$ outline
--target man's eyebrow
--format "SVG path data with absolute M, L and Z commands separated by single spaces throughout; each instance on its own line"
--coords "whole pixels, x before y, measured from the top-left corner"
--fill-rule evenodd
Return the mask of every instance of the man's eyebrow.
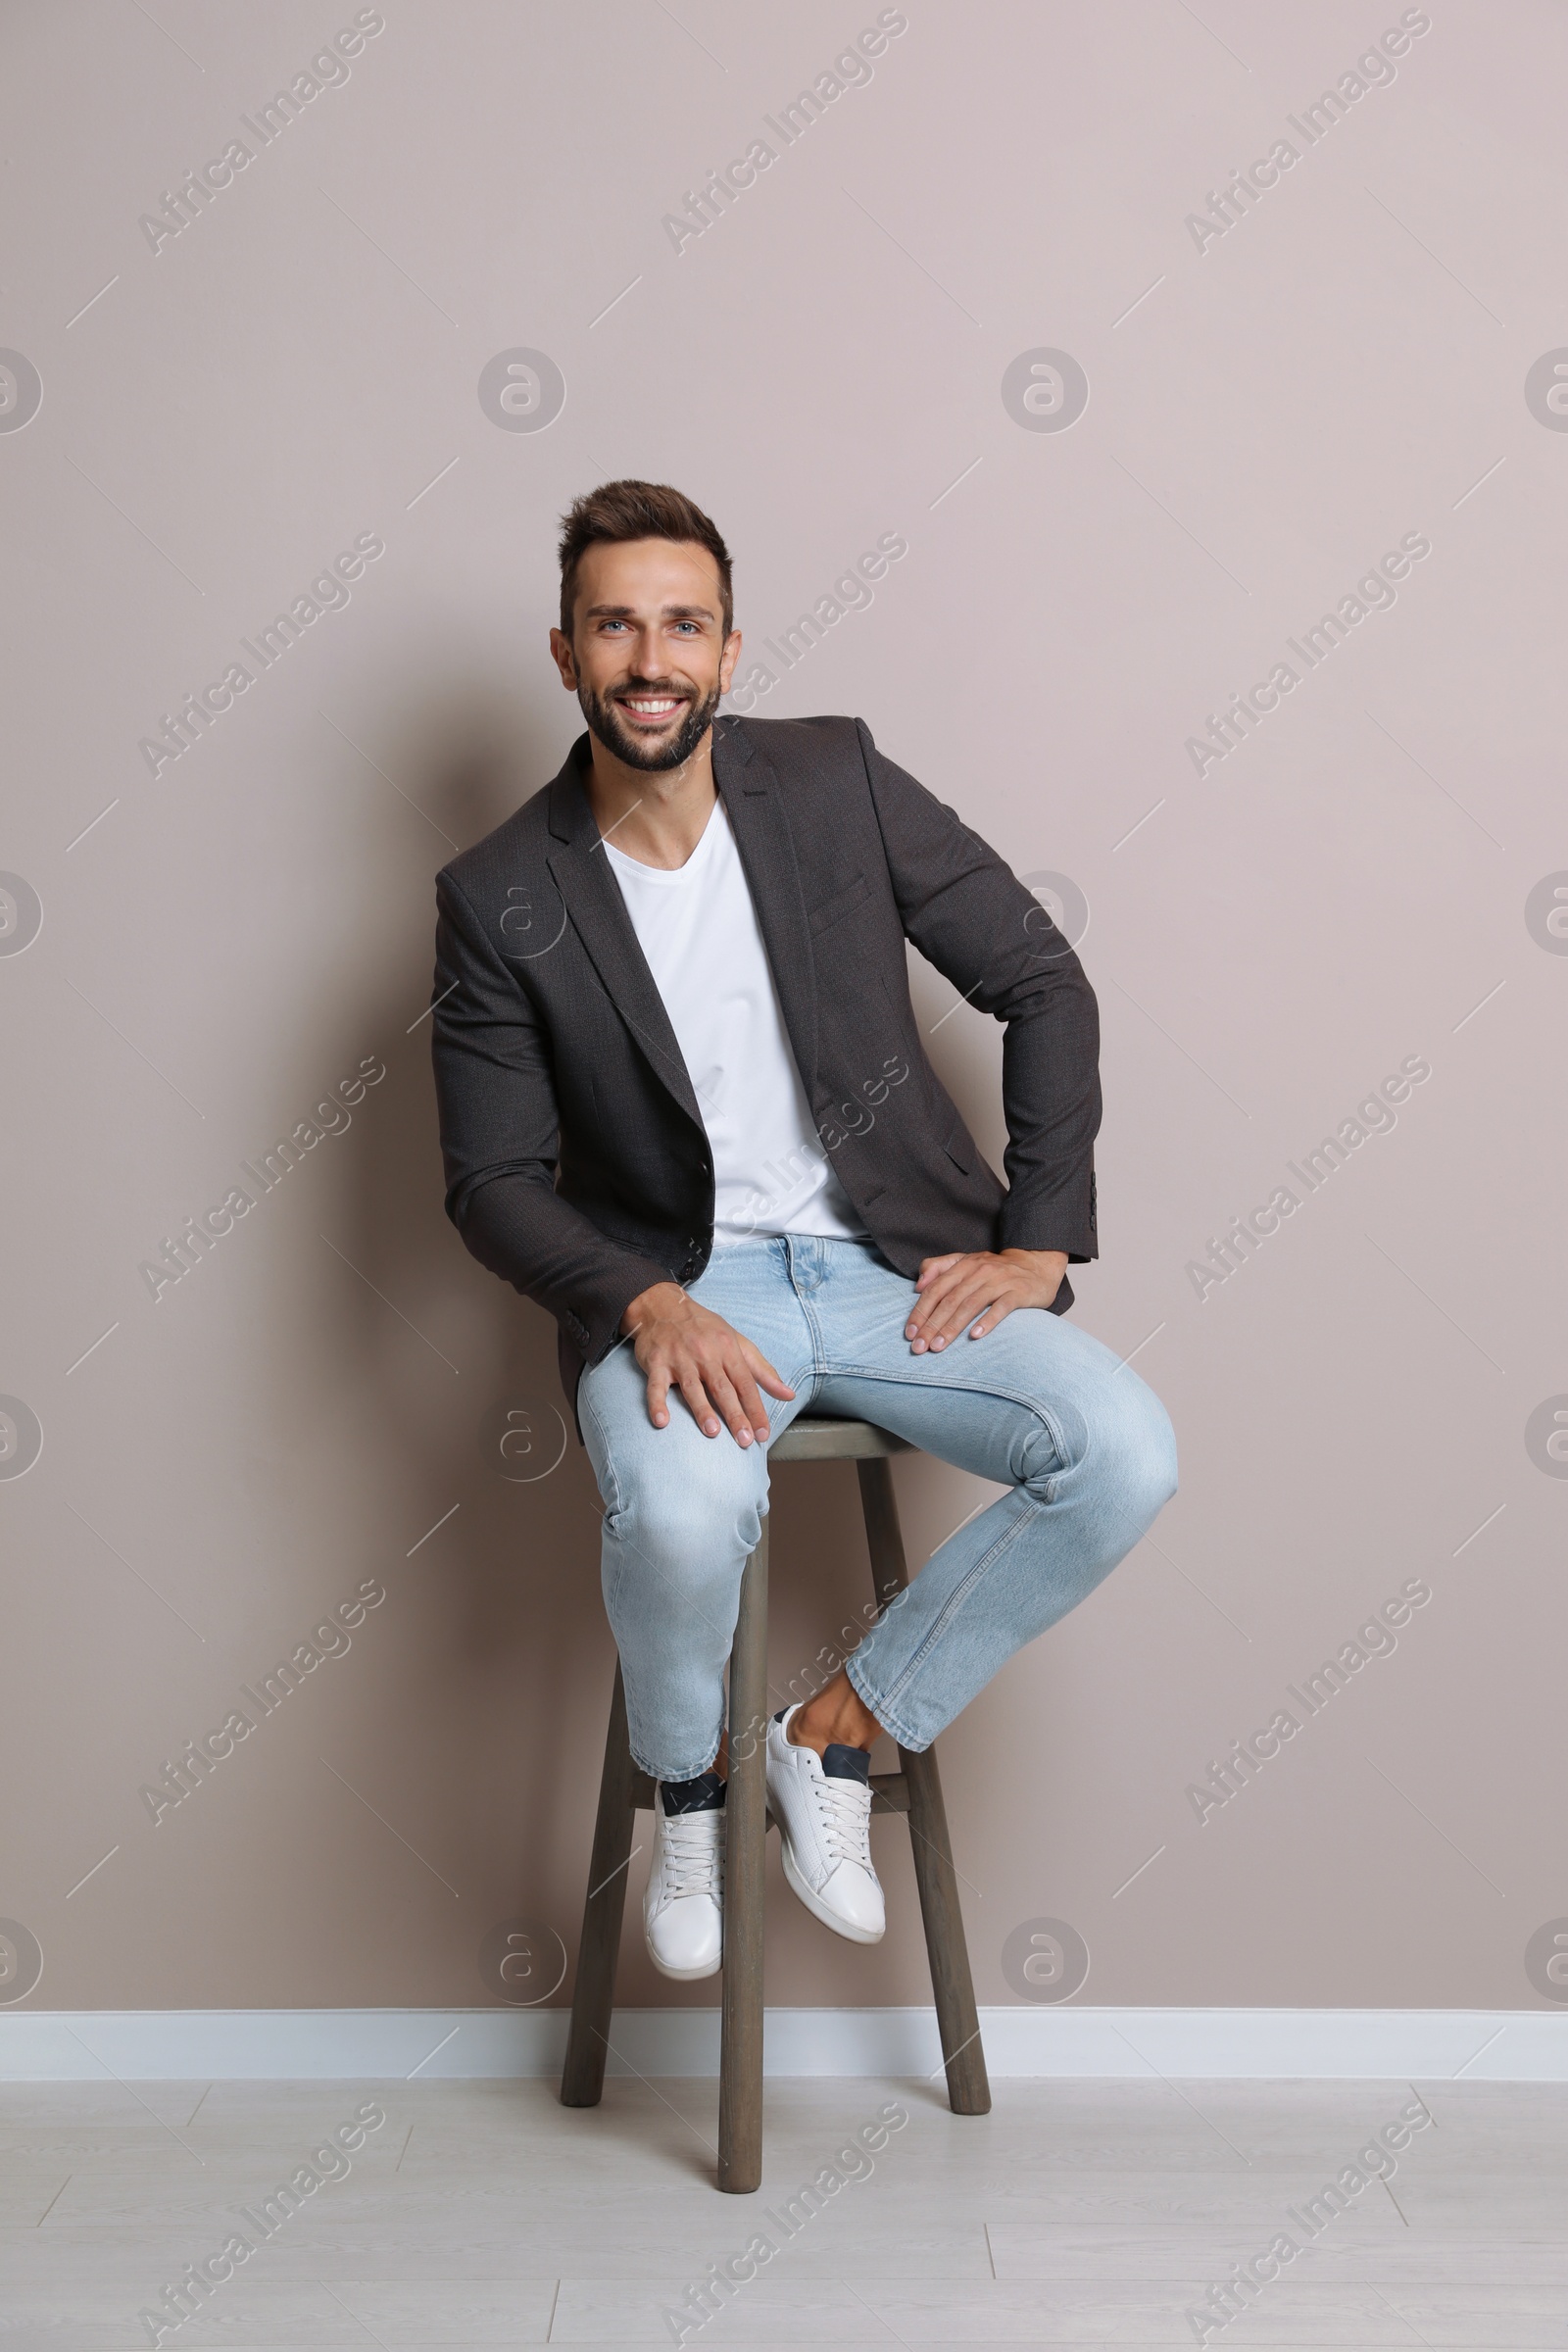
M 714 619 L 715 615 L 712 609 L 697 604 L 667 603 L 660 609 L 663 616 Z M 585 617 L 602 616 L 631 618 L 636 617 L 636 608 L 627 604 L 594 604 L 586 610 Z

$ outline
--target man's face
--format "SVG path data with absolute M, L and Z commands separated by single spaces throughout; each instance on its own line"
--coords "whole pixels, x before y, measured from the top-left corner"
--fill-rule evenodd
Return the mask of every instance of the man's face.
M 624 764 L 652 773 L 676 768 L 689 759 L 711 723 L 719 698 L 727 690 L 742 644 L 738 631 L 724 639 L 721 586 L 716 564 L 706 549 L 694 543 L 648 539 L 622 543 L 601 543 L 590 547 L 579 564 L 572 639 L 553 628 L 550 643 L 565 687 L 575 691 L 591 733 Z

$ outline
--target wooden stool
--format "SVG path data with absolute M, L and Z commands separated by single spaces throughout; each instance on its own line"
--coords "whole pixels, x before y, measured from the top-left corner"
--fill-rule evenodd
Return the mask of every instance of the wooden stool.
M 729 1720 L 734 1737 L 728 1771 L 717 2187 L 728 2192 L 754 2192 L 760 2184 L 762 2158 L 763 1927 L 765 1831 L 773 1825 L 765 1796 L 766 1651 L 768 1519 L 764 1516 L 760 1544 L 744 1569 L 729 1673 Z M 985 2114 L 991 2100 L 935 1749 L 916 1754 L 899 1748 L 901 1771 L 872 1777 L 873 1811 L 904 1813 L 908 1821 L 949 2094 L 954 2113 Z M 561 2097 L 567 2106 L 593 2106 L 602 2096 L 635 1811 L 655 1804 L 654 1783 L 631 1760 L 621 1673 L 616 1667 Z M 884 1607 L 908 1582 L 887 1456 L 908 1449 L 906 1442 L 866 1422 L 801 1415 L 769 1448 L 770 1462 L 856 1459 L 876 1601 Z

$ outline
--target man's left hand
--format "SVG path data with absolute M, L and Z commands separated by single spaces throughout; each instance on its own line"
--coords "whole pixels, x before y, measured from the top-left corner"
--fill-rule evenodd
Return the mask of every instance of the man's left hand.
M 913 1353 L 940 1350 L 972 1324 L 969 1337 L 979 1340 L 1017 1307 L 1051 1308 L 1066 1270 L 1067 1254 L 1062 1251 L 1008 1249 L 999 1252 L 961 1252 L 922 1259 L 915 1286 L 919 1296 L 905 1329 Z

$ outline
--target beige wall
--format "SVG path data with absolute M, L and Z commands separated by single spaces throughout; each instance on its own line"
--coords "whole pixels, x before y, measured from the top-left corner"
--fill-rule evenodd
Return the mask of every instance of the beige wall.
M 427 1050 L 433 871 L 550 775 L 579 724 L 547 661 L 555 518 L 575 491 L 621 471 L 681 483 L 729 534 L 747 639 L 774 638 L 887 532 L 908 551 L 756 710 L 852 712 L 1028 874 L 1071 877 L 1105 1027 L 1101 1266 L 1082 1272 L 1078 1316 L 1157 1387 L 1180 1434 L 1182 1493 L 1104 1589 L 999 1679 L 945 1743 L 980 1998 L 1013 2000 L 1003 1946 L 1031 1920 L 1066 1921 L 1093 1955 L 1084 1999 L 1113 2002 L 1544 2006 L 1524 1946 L 1568 1905 L 1561 1842 L 1564 1469 L 1526 1429 L 1567 1388 L 1562 1185 L 1564 944 L 1542 911 L 1567 859 L 1561 605 L 1568 425 L 1526 372 L 1568 340 L 1562 298 L 1561 11 L 1434 0 L 1429 28 L 1314 146 L 1287 123 L 1401 18 L 1397 5 L 908 6 L 907 27 L 717 222 L 677 250 L 662 220 L 877 17 L 872 5 L 543 8 L 385 0 L 384 26 L 267 148 L 241 125 L 357 15 L 342 5 L 59 4 L 5 12 L 10 220 L 0 339 L 38 370 L 42 408 L 0 441 L 12 680 L 0 866 L 31 887 L 1 903 L 7 1279 L 0 1382 L 42 1425 L 37 1463 L 0 1485 L 8 1622 L 6 1917 L 38 1940 L 44 2007 L 483 2003 L 480 1945 L 518 1915 L 574 1942 L 612 1654 L 598 1600 L 594 1486 L 559 1426 L 551 1324 L 471 1263 L 444 1219 Z M 865 1595 L 848 1470 L 780 1474 L 773 1671 L 793 1675 Z M 827 1939 L 775 1888 L 769 1988 L 782 2002 L 916 2002 L 925 1984 L 906 1849 L 878 1830 L 895 1924 L 873 1952 Z M 1431 1075 L 1244 1266 L 1200 1298 L 1189 1264 L 1410 1055 Z M 141 1788 L 366 1582 L 385 1598 L 188 1800 L 153 1823 Z M 1242 1792 L 1200 1822 L 1188 1789 L 1411 1579 L 1432 1597 Z M 153 1299 L 138 1266 L 366 1061 L 385 1075 L 193 1272 Z M 477 397 L 482 369 L 517 348 L 548 354 L 566 389 L 548 430 L 502 430 Z M 933 1040 L 942 1074 L 996 1152 L 999 1033 L 965 1007 Z M 385 549 L 268 672 L 240 649 L 362 533 Z M 1408 533 L 1431 550 L 1314 670 L 1287 649 Z M 1003 377 L 1047 348 L 1087 372 L 1089 405 L 1066 431 L 1025 429 Z M 152 774 L 138 741 L 237 659 L 260 674 L 191 750 Z M 137 218 L 237 134 L 257 152 L 192 223 L 154 247 Z M 980 1484 L 922 1460 L 897 1472 L 918 1557 L 982 1498 Z M 1301 682 L 1201 774 L 1186 740 L 1281 660 Z M 1222 236 L 1186 219 L 1280 136 L 1302 154 Z M 499 1474 L 507 1413 L 531 1414 L 541 1478 Z M 629 1936 L 624 1999 L 711 2001 L 655 1978 Z M 934 1025 L 954 992 L 922 968 L 916 997 Z

